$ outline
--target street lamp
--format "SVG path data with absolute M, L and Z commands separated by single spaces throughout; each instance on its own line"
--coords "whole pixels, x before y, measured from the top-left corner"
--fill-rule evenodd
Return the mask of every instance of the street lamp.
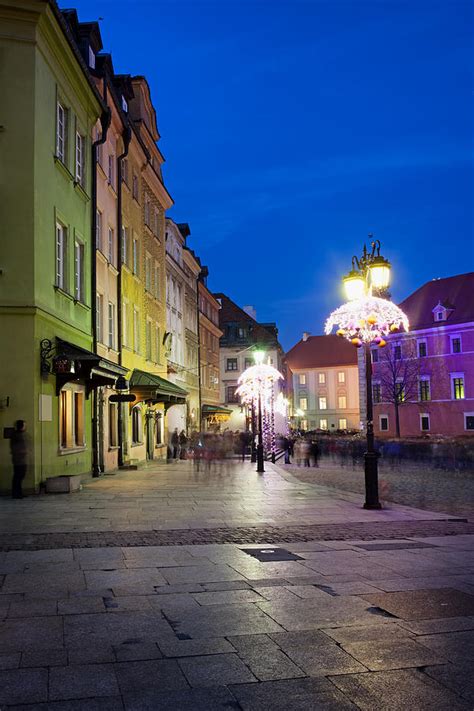
M 347 338 L 357 348 L 364 346 L 365 356 L 366 402 L 366 427 L 367 449 L 364 455 L 365 471 L 365 498 L 364 509 L 381 509 L 378 494 L 378 453 L 375 449 L 374 443 L 371 346 L 375 345 L 382 349 L 385 345 L 387 336 L 401 329 L 408 331 L 409 326 L 407 317 L 397 306 L 387 299 L 376 296 L 373 292 L 382 293 L 388 288 L 390 281 L 390 263 L 380 255 L 380 241 L 372 241 L 370 253 L 364 244 L 362 257 L 352 257 L 352 269 L 343 279 L 344 286 L 348 302 L 334 311 L 327 320 L 325 328 L 326 334 L 330 334 L 334 326 L 338 326 L 337 335 Z
M 257 468 L 257 473 L 264 473 L 264 459 L 263 436 L 262 411 L 262 387 L 258 387 L 258 436 L 256 452 Z M 262 364 L 266 353 L 262 350 L 256 350 L 254 353 L 255 364 L 258 366 Z

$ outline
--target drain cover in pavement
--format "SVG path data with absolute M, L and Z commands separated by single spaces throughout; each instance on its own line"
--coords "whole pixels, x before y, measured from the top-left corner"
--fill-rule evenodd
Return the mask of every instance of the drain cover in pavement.
M 457 617 L 470 616 L 474 615 L 474 596 L 455 589 L 443 588 L 439 589 L 413 590 L 410 591 L 363 595 L 364 599 L 376 606 L 404 620 L 418 620 Z
M 301 557 L 282 548 L 246 548 L 241 550 L 245 553 L 253 557 L 262 562 L 270 562 L 304 560 Z
M 403 541 L 401 542 L 396 542 L 365 544 L 354 544 L 354 547 L 360 548 L 368 551 L 373 550 L 401 550 L 406 549 L 429 548 L 436 548 L 437 546 L 430 544 L 419 542 Z

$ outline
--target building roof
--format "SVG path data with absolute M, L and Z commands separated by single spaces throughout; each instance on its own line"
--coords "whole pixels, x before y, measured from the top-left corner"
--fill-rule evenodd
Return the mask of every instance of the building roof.
M 463 274 L 445 278 L 435 279 L 426 283 L 414 292 L 403 301 L 399 305 L 409 318 L 410 330 L 415 330 L 474 321 L 474 272 Z M 446 320 L 440 321 L 434 321 L 433 310 L 439 303 L 447 309 Z
M 251 316 L 223 293 L 214 293 L 215 298 L 219 300 L 221 307 L 219 314 L 219 326 L 225 333 L 225 328 L 226 324 L 251 325 L 251 339 L 253 343 L 257 343 L 262 345 L 269 344 L 275 346 L 279 346 L 278 339 L 278 330 L 275 323 L 260 324 Z
M 290 349 L 286 355 L 285 360 L 291 370 L 310 369 L 315 368 L 345 366 L 352 365 L 356 366 L 358 361 L 357 356 L 357 350 L 347 339 L 334 335 L 309 336 L 306 341 L 301 340 L 294 346 Z

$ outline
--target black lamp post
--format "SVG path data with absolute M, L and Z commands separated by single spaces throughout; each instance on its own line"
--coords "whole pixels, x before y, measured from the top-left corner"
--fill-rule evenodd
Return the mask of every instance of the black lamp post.
M 368 252 L 364 244 L 362 257 L 352 257 L 352 269 L 343 280 L 347 296 L 350 301 L 372 295 L 374 290 L 377 294 L 383 293 L 389 287 L 390 273 L 390 263 L 380 255 L 380 241 L 371 241 L 371 252 Z M 375 448 L 374 437 L 373 414 L 372 375 L 372 365 L 370 341 L 366 341 L 364 345 L 366 393 L 366 433 L 367 447 L 364 457 L 365 481 L 365 509 L 381 509 L 378 493 L 378 453 Z
M 257 458 L 256 447 L 255 443 L 256 433 L 256 419 L 255 404 L 252 400 L 251 411 L 251 431 L 252 435 L 251 444 L 251 462 L 256 464 Z
M 262 404 L 261 389 L 259 386 L 258 399 L 258 440 L 256 456 L 257 460 L 257 473 L 264 473 L 264 456 L 263 437 L 262 414 Z

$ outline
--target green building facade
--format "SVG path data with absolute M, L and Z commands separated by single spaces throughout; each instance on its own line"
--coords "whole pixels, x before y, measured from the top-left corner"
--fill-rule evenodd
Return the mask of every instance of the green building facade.
M 92 400 L 96 386 L 114 383 L 114 368 L 93 355 L 91 273 L 93 257 L 92 212 L 94 208 L 92 170 L 92 130 L 105 110 L 100 96 L 89 77 L 86 66 L 55 4 L 42 0 L 7 0 L 0 5 L 1 37 L 0 85 L 2 97 L 2 114 L 0 134 L 0 164 L 8 167 L 1 182 L 0 221 L 0 492 L 9 491 L 12 472 L 7 429 L 18 419 L 25 419 L 30 446 L 30 457 L 23 489 L 36 492 L 49 476 L 90 473 L 93 463 Z M 93 51 L 89 48 L 90 66 L 94 63 Z

